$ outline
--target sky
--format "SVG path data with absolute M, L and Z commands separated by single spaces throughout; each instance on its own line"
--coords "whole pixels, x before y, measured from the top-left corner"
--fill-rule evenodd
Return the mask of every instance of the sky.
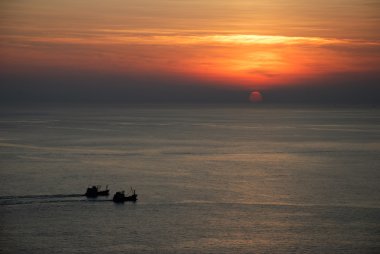
M 0 100 L 5 102 L 42 101 L 87 101 L 134 102 L 248 102 L 251 91 L 261 91 L 264 102 L 368 103 L 377 105 L 380 101 L 380 0 L 322 0 L 318 1 L 296 0 L 151 0 L 0 0 Z

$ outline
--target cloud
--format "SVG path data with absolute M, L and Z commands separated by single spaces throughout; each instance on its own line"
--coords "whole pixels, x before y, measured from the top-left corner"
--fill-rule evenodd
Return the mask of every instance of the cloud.
M 380 105 L 380 75 L 376 72 L 368 72 L 366 73 L 335 73 L 313 80 L 304 80 L 295 84 L 289 84 L 279 87 L 271 87 L 264 91 L 264 95 L 267 101 L 271 103 L 284 103 L 323 104 L 345 104 L 349 105 L 362 104 Z
M 200 45 L 205 44 L 214 45 L 218 44 L 225 45 L 234 45 L 238 44 L 249 45 L 312 45 L 316 46 L 331 45 L 373 46 L 380 46 L 380 41 L 372 40 L 344 39 L 333 38 L 313 37 L 288 36 L 274 35 L 246 34 L 241 34 L 225 33 L 221 34 L 209 32 L 206 35 L 205 32 L 200 33 L 194 32 L 172 31 L 159 31 L 151 30 L 146 31 L 124 30 L 100 29 L 102 30 L 87 31 L 84 36 L 80 34 L 75 35 L 72 33 L 56 35 L 43 36 L 39 34 L 29 35 L 2 35 L 1 38 L 4 42 L 21 43 L 28 43 L 33 44 L 37 43 L 46 44 L 88 45 L 182 45 Z
M 306 79 L 293 84 L 289 83 L 282 86 L 265 87 L 253 86 L 249 88 L 236 87 L 233 83 L 221 85 L 220 83 L 204 81 L 181 76 L 148 75 L 144 77 L 131 75 L 104 75 L 97 73 L 81 73 L 51 72 L 47 75 L 36 74 L 22 77 L 13 75 L 2 76 L 0 84 L 0 100 L 2 104 L 17 103 L 46 102 L 67 103 L 152 103 L 247 103 L 251 90 L 261 89 L 266 104 L 286 103 L 291 104 L 371 104 L 378 105 L 380 101 L 380 76 L 376 73 L 337 73 L 326 76 L 318 80 Z

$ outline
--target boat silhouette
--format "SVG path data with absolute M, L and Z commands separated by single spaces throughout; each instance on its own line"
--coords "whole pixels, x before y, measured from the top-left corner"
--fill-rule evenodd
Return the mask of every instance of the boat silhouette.
M 124 191 L 116 192 L 113 197 L 113 202 L 118 203 L 123 203 L 127 201 L 136 202 L 137 200 L 137 195 L 135 190 L 131 188 L 132 194 L 133 195 L 126 196 Z
M 101 186 L 99 185 L 95 186 L 95 185 L 91 187 L 88 187 L 85 194 L 86 197 L 91 197 L 104 196 L 108 196 L 109 194 L 109 192 L 108 185 L 107 185 L 105 190 L 101 190 Z

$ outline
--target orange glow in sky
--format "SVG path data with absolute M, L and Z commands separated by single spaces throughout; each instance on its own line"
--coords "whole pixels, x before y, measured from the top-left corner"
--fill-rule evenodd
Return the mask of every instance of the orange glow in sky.
M 0 3 L 1 20 L 0 25 L 0 67 L 5 71 L 15 73 L 34 72 L 42 72 L 48 68 L 121 74 L 125 73 L 137 75 L 172 75 L 195 78 L 222 84 L 232 84 L 244 87 L 272 86 L 296 83 L 302 80 L 311 80 L 335 73 L 362 73 L 380 71 L 380 5 L 373 1 L 352 0 L 348 1 L 324 0 L 317 2 L 296 0 L 292 1 L 269 0 L 250 1 L 246 0 L 228 1 L 223 0 L 215 1 L 165 1 L 157 0 L 127 1 L 116 0 L 106 1 L 77 1 L 71 0 L 63 1 L 31 0 L 26 2 L 14 1 Z

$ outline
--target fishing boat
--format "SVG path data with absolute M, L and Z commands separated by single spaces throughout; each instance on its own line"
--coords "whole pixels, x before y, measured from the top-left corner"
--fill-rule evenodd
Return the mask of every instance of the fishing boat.
M 95 185 L 91 187 L 88 187 L 85 194 L 86 197 L 91 197 L 104 196 L 108 196 L 109 194 L 109 192 L 108 185 L 107 185 L 105 190 L 101 190 L 101 186 L 99 185 L 95 186 Z
M 137 200 L 137 195 L 134 189 L 131 188 L 132 195 L 126 196 L 124 191 L 116 192 L 113 197 L 113 202 L 118 203 L 123 203 L 127 201 L 136 202 Z

